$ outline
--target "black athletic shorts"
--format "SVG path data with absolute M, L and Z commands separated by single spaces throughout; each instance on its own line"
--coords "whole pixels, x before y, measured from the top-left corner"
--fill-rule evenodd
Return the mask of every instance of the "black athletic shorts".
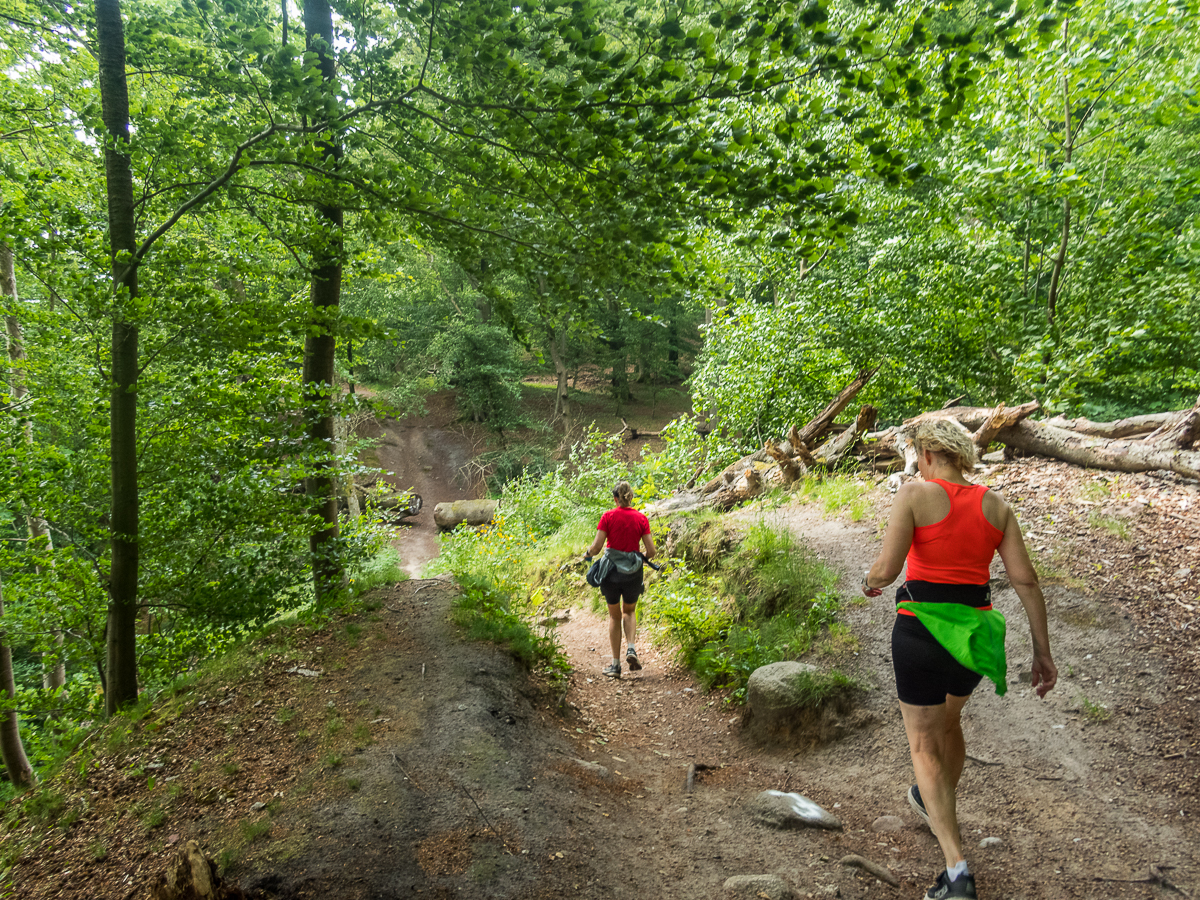
M 600 586 L 600 590 L 607 603 L 611 605 L 623 602 L 630 605 L 636 604 L 639 596 L 644 591 L 643 574 L 640 569 L 635 575 L 624 575 L 613 570 Z
M 892 656 L 898 695 L 901 702 L 917 706 L 933 706 L 945 703 L 947 695 L 968 697 L 981 681 L 983 676 L 963 666 L 941 645 L 915 615 L 897 614 L 892 635 Z M 990 596 L 987 585 L 940 585 L 919 582 L 910 584 L 922 602 L 960 602 L 977 607 L 990 605 Z M 898 603 L 907 600 L 916 600 L 907 584 L 898 589 L 896 597 Z

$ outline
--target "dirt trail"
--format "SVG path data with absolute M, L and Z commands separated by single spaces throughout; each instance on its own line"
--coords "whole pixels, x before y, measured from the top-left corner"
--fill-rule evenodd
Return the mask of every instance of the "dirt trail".
M 175 845 L 194 837 L 213 855 L 231 849 L 230 873 L 258 899 L 371 900 L 411 897 L 621 900 L 720 898 L 729 876 L 775 874 L 799 897 L 920 898 L 942 865 L 937 843 L 904 802 L 911 769 L 889 667 L 892 592 L 846 610 L 855 641 L 806 659 L 838 666 L 872 685 L 846 737 L 816 749 L 758 747 L 744 739 L 740 711 L 703 692 L 643 634 L 638 640 L 645 669 L 614 682 L 599 675 L 608 655 L 605 619 L 576 607 L 558 632 L 575 668 L 565 689 L 532 683 L 497 647 L 464 641 L 447 620 L 455 585 L 436 579 L 410 581 L 376 592 L 358 615 L 302 638 L 279 633 L 244 674 L 203 684 L 139 726 L 145 739 L 98 759 L 81 783 L 82 811 L 72 826 L 28 837 L 39 844 L 14 870 L 15 897 L 138 900 Z M 1062 679 L 1044 703 L 1018 682 L 1000 699 L 985 682 L 968 706 L 964 721 L 969 758 L 960 790 L 960 819 L 983 900 L 1131 900 L 1200 896 L 1194 669 L 1195 642 L 1185 606 L 1169 598 L 1136 603 L 1116 565 L 1103 593 L 1048 583 L 1052 640 Z M 391 426 L 375 452 L 402 487 L 414 486 L 426 500 L 425 529 L 406 529 L 399 541 L 410 571 L 418 571 L 437 549 L 430 521 L 433 503 L 465 494 L 451 481 L 470 442 L 449 428 L 413 429 Z M 760 517 L 794 531 L 840 572 L 848 598 L 875 549 L 891 496 L 876 488 L 874 514 L 861 522 L 794 503 L 776 509 L 742 508 L 733 519 L 748 524 Z M 744 807 L 760 790 L 772 789 L 801 792 L 842 819 L 844 831 L 775 832 L 753 824 Z M 1028 637 L 1016 598 L 1000 576 L 994 601 L 1009 618 L 1010 676 L 1028 668 Z M 1054 512 L 1072 562 L 1091 572 L 1096 563 L 1143 552 L 1066 534 L 1069 517 Z M 1174 534 L 1145 552 L 1154 570 L 1192 590 L 1172 567 L 1189 546 Z M 895 889 L 839 862 L 851 853 L 885 864 L 903 883 Z M 880 816 L 899 817 L 900 831 L 875 831 Z M 703 765 L 691 794 L 684 787 L 692 764 Z M 1175 887 L 1152 883 L 1152 866 Z

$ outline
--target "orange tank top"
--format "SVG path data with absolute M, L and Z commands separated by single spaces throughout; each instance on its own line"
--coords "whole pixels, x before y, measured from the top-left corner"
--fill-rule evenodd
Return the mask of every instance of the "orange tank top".
M 950 512 L 941 520 L 931 525 L 915 527 L 911 546 L 907 558 L 907 579 L 945 584 L 986 584 L 990 577 L 990 565 L 996 549 L 1003 539 L 1003 533 L 988 521 L 982 511 L 982 499 L 988 488 L 983 485 L 959 485 L 939 479 L 931 479 L 946 491 L 951 505 Z

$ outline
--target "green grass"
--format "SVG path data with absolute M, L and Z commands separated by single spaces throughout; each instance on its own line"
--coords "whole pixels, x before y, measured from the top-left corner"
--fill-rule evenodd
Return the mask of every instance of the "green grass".
M 382 585 L 395 583 L 407 580 L 409 576 L 403 570 L 401 557 L 393 547 L 389 546 L 383 548 L 359 565 L 350 575 L 350 585 L 353 595 L 358 597 Z
M 735 598 L 740 621 L 752 622 L 770 618 L 781 613 L 799 610 L 836 583 L 838 575 L 820 561 L 812 550 L 799 542 L 786 530 L 774 529 L 760 522 L 753 526 L 722 569 L 725 591 Z
M 1113 713 L 1105 706 L 1099 703 L 1093 701 L 1086 697 L 1080 696 L 1080 710 L 1085 719 L 1092 724 L 1099 724 L 1109 719 Z
M 795 492 L 803 502 L 814 501 L 819 502 L 826 513 L 834 512 L 848 505 L 852 505 L 851 514 L 855 521 L 861 519 L 869 505 L 863 496 L 872 488 L 871 484 L 848 476 L 838 475 L 823 477 L 807 475 L 796 484 Z
M 1094 513 L 1089 516 L 1089 525 L 1096 530 L 1102 530 L 1126 542 L 1130 541 L 1132 537 L 1128 522 L 1124 520 L 1109 516 L 1105 516 L 1098 513 Z
M 550 630 L 538 633 L 513 610 L 511 598 L 494 584 L 482 579 L 460 576 L 462 592 L 452 603 L 452 621 L 464 630 L 469 639 L 491 642 L 504 647 L 517 660 L 531 669 L 542 668 L 553 676 L 565 676 L 568 669 L 565 653 Z
M 250 844 L 263 837 L 272 829 L 272 822 L 268 819 L 264 818 L 256 821 L 244 821 L 240 824 L 239 829 L 243 839 L 246 844 Z

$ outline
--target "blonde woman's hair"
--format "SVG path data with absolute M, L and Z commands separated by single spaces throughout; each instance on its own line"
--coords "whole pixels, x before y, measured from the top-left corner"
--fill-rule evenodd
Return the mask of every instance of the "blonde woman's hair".
M 917 453 L 922 453 L 926 450 L 941 454 L 964 474 L 972 471 L 977 459 L 976 448 L 971 434 L 963 425 L 951 418 L 938 417 L 929 419 L 918 424 L 913 440 Z
M 621 481 L 613 488 L 613 495 L 619 505 L 623 507 L 631 506 L 633 500 L 634 492 L 630 484 L 625 481 Z

